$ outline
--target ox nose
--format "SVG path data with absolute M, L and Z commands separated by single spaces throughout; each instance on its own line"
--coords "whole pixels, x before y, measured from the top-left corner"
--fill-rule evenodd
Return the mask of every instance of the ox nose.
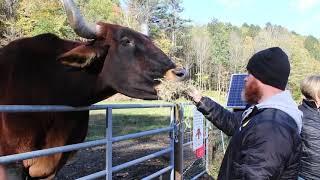
M 176 75 L 177 79 L 177 80 L 181 81 L 185 80 L 189 78 L 188 72 L 185 68 L 177 67 L 179 68 L 175 68 L 172 72 Z

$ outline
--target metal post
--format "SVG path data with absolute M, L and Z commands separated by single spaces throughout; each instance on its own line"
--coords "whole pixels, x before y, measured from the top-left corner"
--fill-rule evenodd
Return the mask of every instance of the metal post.
M 175 111 L 176 129 L 176 139 L 174 145 L 174 150 L 175 158 L 174 162 L 175 176 L 175 180 L 182 180 L 183 178 L 183 168 L 184 170 L 183 161 L 184 163 L 183 156 L 183 141 L 184 139 L 183 134 L 184 136 L 183 120 L 184 116 L 183 118 L 184 113 L 183 111 L 183 107 L 181 104 L 177 104 L 175 107 Z
M 170 141 L 170 145 L 173 149 L 170 154 L 170 164 L 173 168 L 174 166 L 174 161 L 175 163 L 174 158 L 175 158 L 174 155 L 175 138 L 175 128 L 173 128 L 171 137 Z M 170 112 L 170 122 L 171 126 L 175 126 L 176 124 L 175 118 L 175 114 L 174 107 L 170 108 L 171 111 Z M 170 180 L 174 180 L 174 167 L 171 171 L 170 176 Z M 162 179 L 162 175 L 161 178 L 159 179 Z
M 223 150 L 223 153 L 225 153 L 225 146 L 223 133 L 224 132 L 220 131 L 221 138 Z
M 205 156 L 206 166 L 206 172 L 209 172 L 209 153 L 208 149 L 209 151 L 208 145 L 209 147 L 209 139 L 208 141 L 209 137 L 209 122 L 208 120 L 204 118 L 205 120 L 206 128 L 206 132 L 205 147 L 206 151 L 205 152 L 206 158 Z
M 112 180 L 112 108 L 107 108 L 106 113 L 106 126 L 107 124 L 106 131 L 107 142 L 106 147 L 106 180 Z

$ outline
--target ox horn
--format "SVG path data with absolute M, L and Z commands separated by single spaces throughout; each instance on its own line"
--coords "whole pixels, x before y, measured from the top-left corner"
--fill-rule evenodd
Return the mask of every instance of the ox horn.
M 67 16 L 70 26 L 72 27 L 76 34 L 80 36 L 81 37 L 88 39 L 96 39 L 97 35 L 97 30 L 95 25 L 91 25 L 86 22 L 83 17 L 80 13 L 79 9 L 78 9 L 73 1 L 74 0 L 61 0 L 64 6 Z

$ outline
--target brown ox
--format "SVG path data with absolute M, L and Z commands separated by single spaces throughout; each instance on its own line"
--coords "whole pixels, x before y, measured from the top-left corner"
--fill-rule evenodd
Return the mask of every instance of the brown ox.
M 62 105 L 81 106 L 93 104 L 119 92 L 132 97 L 144 99 L 157 99 L 157 93 L 155 88 L 159 83 L 158 79 L 163 77 L 182 81 L 186 75 L 186 71 L 176 66 L 160 49 L 156 47 L 148 37 L 125 27 L 100 22 L 93 26 L 86 25 L 72 1 L 65 0 L 64 4 L 70 24 L 78 35 L 91 40 L 87 42 L 78 42 L 61 39 L 52 34 L 44 34 L 33 37 L 20 39 L 12 42 L 0 50 L 0 104 L 5 105 L 18 104 L 41 105 Z M 89 112 L 81 112 L 37 113 L 0 113 L 0 155 L 6 155 L 25 152 L 83 142 L 87 132 Z M 61 154 L 31 159 L 23 161 L 23 166 L 30 176 L 34 178 L 53 178 L 55 174 L 65 163 L 70 153 Z M 2 169 L 0 167 L 0 178 Z

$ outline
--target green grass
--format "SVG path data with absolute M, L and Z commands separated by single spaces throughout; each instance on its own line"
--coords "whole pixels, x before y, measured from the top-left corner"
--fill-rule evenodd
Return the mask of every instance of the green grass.
M 161 128 L 169 126 L 170 122 L 170 108 L 139 108 L 135 109 L 114 109 L 112 114 L 113 122 L 113 136 L 116 136 L 139 132 L 154 129 Z M 87 138 L 87 140 L 91 140 L 98 139 L 105 137 L 106 130 L 105 129 L 106 125 L 105 118 L 105 111 L 100 111 L 96 112 L 92 111 L 90 116 L 89 127 Z
M 113 136 L 126 135 L 124 134 L 135 133 L 148 130 L 166 127 L 170 125 L 170 108 L 135 108 L 131 109 L 115 109 L 112 111 L 113 123 Z M 87 141 L 92 140 L 104 138 L 106 133 L 105 110 L 98 110 L 94 111 L 90 111 L 90 117 L 88 134 L 86 139 Z M 105 100 L 96 104 L 155 104 L 168 103 L 163 101 L 145 101 L 141 100 L 129 101 L 109 101 Z M 204 95 L 208 96 L 219 102 L 223 104 L 223 100 L 226 95 L 220 94 L 216 92 L 205 92 Z M 191 109 L 186 108 L 185 111 L 186 127 L 191 127 L 190 117 L 191 113 Z M 180 100 L 177 102 L 185 102 L 185 100 Z
M 204 94 L 203 95 L 207 96 L 211 98 L 222 105 L 225 105 L 226 103 L 226 94 L 225 92 L 211 91 L 206 91 L 202 93 Z

